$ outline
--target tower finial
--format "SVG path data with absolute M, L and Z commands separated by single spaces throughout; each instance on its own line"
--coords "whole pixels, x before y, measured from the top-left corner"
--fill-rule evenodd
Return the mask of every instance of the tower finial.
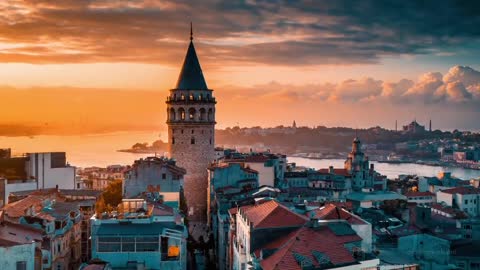
M 193 24 L 191 21 L 190 26 L 190 40 L 193 41 Z

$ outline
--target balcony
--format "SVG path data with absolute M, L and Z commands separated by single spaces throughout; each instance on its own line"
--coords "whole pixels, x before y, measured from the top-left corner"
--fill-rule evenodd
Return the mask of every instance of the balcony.
M 216 100 L 214 97 L 202 99 L 182 99 L 177 97 L 176 99 L 175 99 L 171 97 L 167 97 L 166 104 L 181 105 L 191 105 L 212 104 L 216 104 Z

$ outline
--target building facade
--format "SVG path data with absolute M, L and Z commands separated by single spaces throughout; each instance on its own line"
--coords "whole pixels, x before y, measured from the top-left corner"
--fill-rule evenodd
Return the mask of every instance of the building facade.
M 183 183 L 183 179 L 185 172 L 184 168 L 177 167 L 175 161 L 167 158 L 152 157 L 148 157 L 144 159 L 136 160 L 131 168 L 125 172 L 125 179 L 123 183 L 124 187 L 123 189 L 125 198 L 131 198 L 136 197 L 146 192 L 158 192 L 164 199 L 168 200 L 179 201 L 179 192 Z
M 167 106 L 168 144 L 170 156 L 176 160 L 178 166 L 186 169 L 186 174 L 184 180 L 184 190 L 188 208 L 188 213 L 190 220 L 198 222 L 206 222 L 207 216 L 207 169 L 210 163 L 215 157 L 214 145 L 215 119 L 215 106 L 216 102 L 212 90 L 207 87 L 193 43 L 193 36 L 191 35 L 189 47 L 175 88 L 171 90 L 166 102 Z
M 92 217 L 91 227 L 92 235 L 92 258 L 108 262 L 113 269 L 122 269 L 183 270 L 187 268 L 187 258 L 186 241 L 188 234 L 187 230 L 179 217 L 177 210 L 157 202 L 148 202 L 143 199 L 124 199 L 119 207 L 118 214 L 114 215 L 108 213 L 104 215 Z

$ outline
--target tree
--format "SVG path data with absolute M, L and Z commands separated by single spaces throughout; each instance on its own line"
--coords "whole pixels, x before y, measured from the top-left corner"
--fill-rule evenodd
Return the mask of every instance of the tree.
M 113 180 L 107 187 L 96 204 L 96 212 L 99 213 L 106 212 L 104 211 L 110 210 L 118 206 L 122 201 L 122 180 Z
M 132 149 L 140 150 L 144 150 L 148 148 L 148 143 L 135 143 L 132 147 Z

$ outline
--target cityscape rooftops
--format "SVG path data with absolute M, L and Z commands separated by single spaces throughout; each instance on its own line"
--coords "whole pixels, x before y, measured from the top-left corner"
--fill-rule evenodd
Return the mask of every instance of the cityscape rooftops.
M 353 231 L 347 234 L 338 234 L 332 229 L 335 225 L 330 226 L 310 227 L 303 226 L 282 238 L 267 245 L 262 251 L 264 259 L 259 262 L 263 270 L 284 269 L 303 269 L 306 267 L 330 268 L 336 266 L 344 266 L 358 263 L 356 259 L 346 246 L 349 243 L 361 241 L 362 239 Z M 266 258 L 267 253 L 271 254 Z
M 0 225 L 0 246 L 4 247 L 9 246 L 20 245 L 25 244 L 29 244 L 33 242 L 42 242 L 42 231 L 29 226 L 18 224 L 11 223 L 7 222 L 2 222 Z
M 374 192 L 354 192 L 347 195 L 346 198 L 350 200 L 359 201 L 375 201 L 394 200 L 400 199 L 402 200 L 406 200 L 406 196 L 399 194 L 395 192 L 387 191 L 376 191 Z
M 305 217 L 295 213 L 290 210 L 278 202 L 274 200 L 260 202 L 255 205 L 249 205 L 240 207 L 239 212 L 248 222 L 252 224 L 253 228 L 257 229 L 266 228 L 283 227 L 300 226 L 304 224 L 308 219 Z
M 333 170 L 330 170 L 329 168 L 326 168 L 318 170 L 318 173 L 325 174 L 332 174 L 332 171 L 334 175 L 341 175 L 346 177 L 350 177 L 351 175 L 347 169 L 339 168 L 333 168 Z
M 333 204 L 327 204 L 327 205 L 311 211 L 307 214 L 311 218 L 315 218 L 321 220 L 345 220 L 349 223 L 358 225 L 359 224 L 369 224 L 363 220 L 359 217 L 349 212 L 344 209 Z
M 435 196 L 435 194 L 431 192 L 427 191 L 428 192 L 413 192 L 411 191 L 404 194 L 407 198 L 416 197 L 424 197 Z
M 183 168 L 177 166 L 175 160 L 164 157 L 149 156 L 151 157 L 142 158 L 138 160 L 135 160 L 134 163 L 131 168 L 126 171 L 126 172 L 133 171 L 138 167 L 140 166 L 154 164 L 159 164 L 164 165 L 173 173 L 180 175 L 185 175 L 187 171 Z
M 474 194 L 480 194 L 480 189 L 472 187 L 455 187 L 457 188 L 447 189 L 441 190 L 441 192 L 451 194 L 471 195 Z

